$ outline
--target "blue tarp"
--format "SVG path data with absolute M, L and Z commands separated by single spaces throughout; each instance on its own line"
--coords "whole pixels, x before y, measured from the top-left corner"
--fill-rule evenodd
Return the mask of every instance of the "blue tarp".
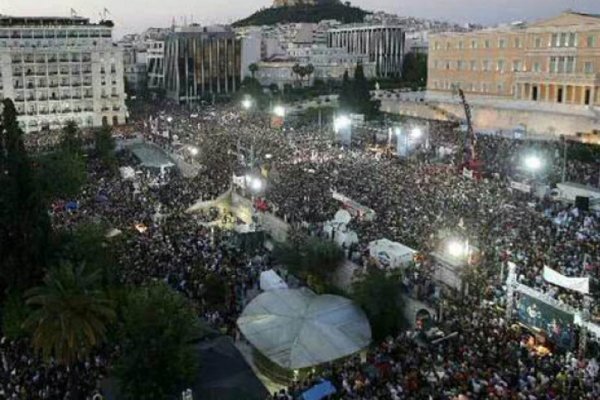
M 77 210 L 79 208 L 78 203 L 74 201 L 70 201 L 65 205 L 65 209 L 71 211 Z
M 327 380 L 325 380 L 320 383 L 314 386 L 303 393 L 301 397 L 302 400 L 320 400 L 332 394 L 336 393 L 336 389 L 332 383 Z

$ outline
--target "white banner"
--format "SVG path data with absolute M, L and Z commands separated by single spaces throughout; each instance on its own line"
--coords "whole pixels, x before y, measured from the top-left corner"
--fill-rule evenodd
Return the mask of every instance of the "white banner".
M 247 188 L 246 187 L 246 177 L 242 175 L 243 176 L 235 176 L 234 174 L 233 179 L 233 184 L 243 189 Z
M 554 270 L 544 265 L 543 277 L 547 282 L 569 289 L 585 294 L 589 294 L 589 278 L 574 278 L 565 276 Z

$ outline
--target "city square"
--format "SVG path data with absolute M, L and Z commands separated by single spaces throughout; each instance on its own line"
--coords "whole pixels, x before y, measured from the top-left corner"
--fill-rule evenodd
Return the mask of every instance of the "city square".
M 113 41 L 114 17 L 106 8 L 97 24 L 72 12 L 71 17 L 0 17 L 1 94 L 0 175 L 0 397 L 8 399 L 391 399 L 599 399 L 600 305 L 597 288 L 600 271 L 600 15 L 572 12 L 494 27 L 470 26 L 377 13 L 344 23 L 327 19 L 269 26 L 253 21 L 233 26 L 207 26 L 189 21 Z M 276 1 L 259 19 L 279 10 L 354 9 L 347 3 Z

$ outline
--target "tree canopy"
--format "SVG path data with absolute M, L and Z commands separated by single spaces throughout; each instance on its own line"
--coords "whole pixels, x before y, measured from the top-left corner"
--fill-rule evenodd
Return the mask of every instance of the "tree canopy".
M 364 310 L 368 317 L 371 325 L 373 338 L 377 341 L 381 341 L 390 335 L 395 336 L 403 325 L 404 320 L 401 294 L 401 285 L 400 274 L 395 271 L 385 271 L 378 268 L 372 267 L 358 277 L 352 285 L 352 296 L 355 302 Z
M 177 392 L 191 383 L 197 371 L 197 359 L 191 342 L 198 337 L 199 324 L 195 313 L 187 299 L 163 283 L 157 283 L 149 286 L 133 289 L 130 293 L 123 311 L 122 340 L 122 355 L 118 361 L 115 371 L 123 393 L 127 399 L 135 399 L 160 400 L 173 397 Z
M 364 74 L 364 70 L 362 64 L 358 63 L 354 72 L 354 78 L 350 80 L 347 70 L 343 76 L 342 87 L 339 98 L 339 103 L 341 111 L 350 113 L 363 114 L 366 119 L 371 119 L 376 117 L 379 113 L 380 102 L 371 98 L 370 85 Z

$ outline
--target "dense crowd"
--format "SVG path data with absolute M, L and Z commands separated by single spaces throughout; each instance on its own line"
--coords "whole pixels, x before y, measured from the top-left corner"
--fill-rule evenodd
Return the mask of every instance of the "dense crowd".
M 139 134 L 170 152 L 176 150 L 173 141 L 200 149 L 196 155 L 186 155 L 187 160 L 202 166 L 195 177 L 186 178 L 171 172 L 155 185 L 157 172 L 144 171 L 131 181 L 109 173 L 92 159 L 88 165 L 89 179 L 77 200 L 77 212 L 53 212 L 53 226 L 68 229 L 84 222 L 101 220 L 107 226 L 124 232 L 122 243 L 115 246 L 119 262 L 119 280 L 133 285 L 161 279 L 194 301 L 199 316 L 221 332 L 237 336 L 235 321 L 247 300 L 257 291 L 259 272 L 274 267 L 267 250 L 240 248 L 231 232 L 210 224 L 218 213 L 214 209 L 195 214 L 185 212 L 195 201 L 213 199 L 232 186 L 232 176 L 252 172 L 268 174 L 266 190 L 260 194 L 270 211 L 294 225 L 308 225 L 317 231 L 341 206 L 330 194 L 333 189 L 376 211 L 375 221 L 354 219 L 349 226 L 359 234 L 358 263 L 368 264 L 368 242 L 386 237 L 428 254 L 449 236 L 458 235 L 479 248 L 487 296 L 502 306 L 504 299 L 500 273 L 503 263 L 515 261 L 520 281 L 546 292 L 569 305 L 582 306 L 582 297 L 545 283 L 540 274 L 545 264 L 569 276 L 597 276 L 600 263 L 600 216 L 542 198 L 529 197 L 510 189 L 510 180 L 529 178 L 519 167 L 523 155 L 532 152 L 545 156 L 547 168 L 541 178 L 556 182 L 562 174 L 562 142 L 529 142 L 492 136 L 478 136 L 477 152 L 482 164 L 482 179 L 468 179 L 459 174 L 457 156 L 440 156 L 439 148 L 450 148 L 455 155 L 461 153 L 461 137 L 447 124 L 430 123 L 427 144 L 419 144 L 410 160 L 399 160 L 382 151 L 372 151 L 367 137 L 358 148 L 342 149 L 329 135 L 310 125 L 291 129 L 271 129 L 262 116 L 224 107 L 192 111 L 165 102 L 137 107 L 132 124 L 115 132 L 120 138 Z M 405 333 L 373 347 L 365 363 L 352 358 L 273 396 L 276 400 L 294 398 L 319 377 L 333 380 L 341 399 L 450 399 L 462 394 L 469 398 L 546 399 L 592 399 L 600 397 L 594 364 L 560 351 L 540 358 L 527 344 L 528 335 L 513 327 L 491 308 L 483 307 L 472 298 L 470 305 L 450 303 L 442 323 L 446 332 L 458 332 L 457 338 L 435 346 L 416 346 L 413 333 Z M 8 398 L 91 398 L 115 349 L 107 349 L 75 366 L 78 385 L 74 389 L 69 380 L 76 373 L 52 364 L 44 366 L 24 342 L 2 341 L 1 396 Z M 425 256 L 404 278 L 408 290 L 418 284 L 431 302 L 439 300 L 431 279 L 432 260 Z M 570 180 L 598 186 L 598 165 L 568 159 L 566 173 Z M 52 148 L 52 140 L 37 139 L 28 144 L 44 152 Z M 137 166 L 127 151 L 118 155 L 120 166 Z M 225 295 L 215 299 L 210 286 L 220 281 Z

